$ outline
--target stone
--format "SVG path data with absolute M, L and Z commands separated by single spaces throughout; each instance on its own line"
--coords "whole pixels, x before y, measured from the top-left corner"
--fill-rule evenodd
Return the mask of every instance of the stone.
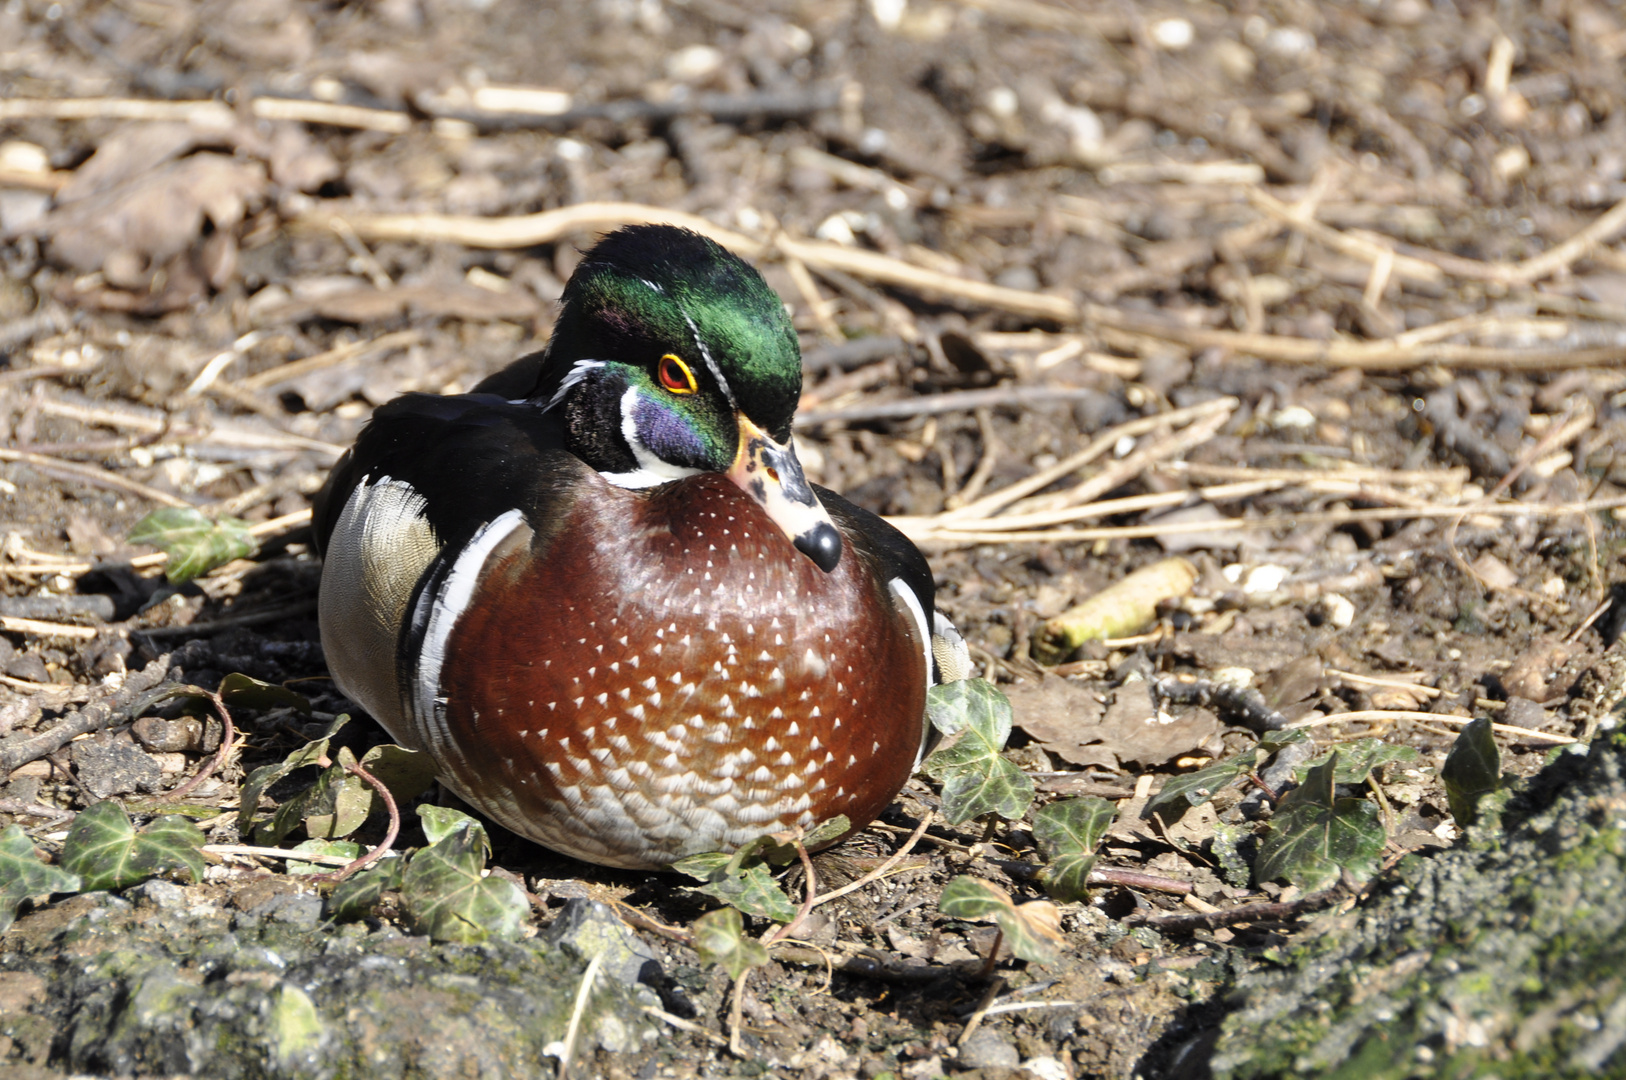
M 130 890 L 131 895 L 138 897 L 160 910 L 184 910 L 188 905 L 187 893 L 184 888 L 171 882 L 160 879 L 154 879 Z
M 625 986 L 662 981 L 663 974 L 658 957 L 650 946 L 639 938 L 617 917 L 609 906 L 599 901 L 573 898 L 566 903 L 545 933 L 545 940 L 577 959 L 587 961 L 602 953 L 601 974 Z
M 1014 1069 L 1020 1064 L 1020 1055 L 1011 1041 L 991 1028 L 979 1028 L 959 1049 L 958 1063 L 965 1068 L 1001 1068 Z
M 72 743 L 72 758 L 79 782 L 98 799 L 139 791 L 156 792 L 161 784 L 161 766 L 146 753 L 130 743 L 114 741 L 103 742 L 92 739 Z

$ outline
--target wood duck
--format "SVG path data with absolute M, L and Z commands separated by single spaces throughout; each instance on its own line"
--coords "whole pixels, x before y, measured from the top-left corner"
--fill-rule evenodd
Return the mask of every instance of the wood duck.
M 430 752 L 450 789 L 501 824 L 554 850 L 599 864 L 659 869 L 693 853 L 732 849 L 762 834 L 844 815 L 860 828 L 894 799 L 926 748 L 925 696 L 932 681 L 964 677 L 969 665 L 963 640 L 934 608 L 933 576 L 916 546 L 880 518 L 805 480 L 790 431 L 802 381 L 798 341 L 779 299 L 754 269 L 701 235 L 667 226 L 633 226 L 610 235 L 587 253 L 566 287 L 551 342 L 461 396 L 405 395 L 379 409 L 318 496 L 314 522 L 324 564 L 318 607 L 322 641 L 334 680 L 404 745 Z

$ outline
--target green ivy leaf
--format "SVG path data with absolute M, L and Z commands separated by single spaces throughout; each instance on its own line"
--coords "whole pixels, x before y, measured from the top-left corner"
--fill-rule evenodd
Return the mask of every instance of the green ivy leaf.
M 122 806 L 108 799 L 78 814 L 63 847 L 61 863 L 65 869 L 81 877 L 83 891 L 126 888 L 172 869 L 187 869 L 193 881 L 201 881 L 205 863 L 200 850 L 205 841 L 202 832 L 186 818 L 173 815 L 158 818 L 138 833 Z
M 838 839 L 848 833 L 852 828 L 850 820 L 845 814 L 836 816 L 818 823 L 802 835 L 803 846 L 809 850 Z
M 360 765 L 389 790 L 398 808 L 427 791 L 435 783 L 437 772 L 433 758 L 427 753 L 392 744 L 382 744 L 370 748 L 362 758 Z
M 1168 820 L 1178 820 L 1188 808 L 1201 805 L 1227 786 L 1256 769 L 1259 755 L 1257 748 L 1250 748 L 1224 760 L 1213 762 L 1194 772 L 1170 777 L 1159 792 L 1148 800 L 1144 812 L 1147 817 L 1169 809 Z
M 1376 770 L 1389 763 L 1415 761 L 1419 754 L 1414 748 L 1388 743 L 1376 738 L 1367 738 L 1339 746 L 1296 768 L 1294 772 L 1301 783 L 1306 778 L 1310 769 L 1323 764 L 1335 753 L 1340 757 L 1334 780 L 1338 784 L 1362 784 Z
M 1338 761 L 1336 754 L 1322 765 L 1311 769 L 1304 784 L 1283 796 L 1260 841 L 1255 870 L 1258 880 L 1285 880 L 1313 893 L 1334 884 L 1345 869 L 1357 880 L 1366 880 L 1378 870 L 1386 835 L 1376 807 L 1364 799 L 1335 797 L 1334 787 Z
M 249 522 L 226 516 L 214 522 L 196 509 L 167 507 L 152 512 L 135 525 L 128 537 L 130 542 L 159 548 L 170 556 L 165 573 L 172 585 L 184 583 L 234 559 L 250 557 L 258 550 L 258 542 L 249 530 Z
M 1058 959 L 1058 948 L 1064 944 L 1059 928 L 1059 913 L 1054 904 L 1043 900 L 1017 905 L 1005 890 L 989 882 L 963 875 L 952 880 L 944 887 L 938 910 L 952 918 L 981 921 L 991 919 L 998 925 L 1015 956 L 1039 964 L 1052 964 Z
M 1115 805 L 1097 797 L 1085 797 L 1051 803 L 1034 813 L 1032 831 L 1041 852 L 1050 864 L 1041 872 L 1040 881 L 1055 900 L 1066 902 L 1086 899 L 1089 874 L 1096 859 L 1095 850 L 1118 813 Z
M 928 695 L 928 712 L 934 725 L 947 734 L 960 734 L 959 741 L 930 755 L 921 765 L 926 775 L 942 783 L 942 812 L 947 822 L 955 825 L 990 812 L 1010 820 L 1020 819 L 1034 800 L 1034 786 L 1031 778 L 1001 756 L 1012 727 L 1012 710 L 1008 699 L 987 679 L 969 679 L 933 687 Z
M 349 720 L 348 713 L 339 716 L 331 723 L 322 736 L 288 755 L 282 762 L 260 767 L 249 774 L 241 792 L 238 825 L 240 834 L 248 835 L 264 791 L 298 768 L 319 764 L 328 754 L 330 741 Z
M 435 844 L 456 833 L 468 829 L 476 832 L 482 844 L 482 858 L 489 858 L 490 850 L 489 840 L 483 826 L 477 819 L 456 809 L 431 805 L 421 805 L 416 810 L 423 830 L 430 844 Z
M 753 967 L 765 965 L 768 961 L 768 951 L 762 943 L 746 934 L 740 912 L 730 906 L 706 913 L 691 924 L 697 950 L 703 963 L 722 966 L 732 978 L 737 980 L 743 973 Z
M 35 854 L 34 844 L 19 825 L 12 825 L 0 832 L 0 932 L 4 932 L 14 921 L 17 908 L 28 897 L 48 894 L 77 892 L 81 890 L 81 878 L 77 875 L 43 862 Z
M 274 821 L 280 823 L 286 815 L 298 818 L 302 823 L 307 836 L 313 838 L 335 839 L 349 835 L 364 824 L 373 810 L 375 793 L 370 785 L 349 770 L 357 764 L 353 753 L 348 747 L 341 747 L 336 754 L 336 763 L 319 776 L 316 784 L 280 808 Z
M 511 881 L 485 873 L 484 864 L 489 847 L 484 828 L 472 821 L 412 857 L 403 875 L 402 888 L 407 912 L 416 929 L 436 940 L 475 945 L 490 938 L 512 939 L 518 936 L 520 926 L 529 914 L 529 905 L 522 890 Z
M 305 715 L 311 713 L 311 705 L 307 698 L 280 685 L 255 679 L 245 674 L 235 672 L 224 676 L 217 693 L 228 707 L 261 710 L 290 707 Z
M 402 888 L 406 859 L 387 854 L 378 862 L 338 884 L 330 897 L 329 909 L 335 919 L 349 920 L 366 916 L 373 911 L 386 891 L 398 891 Z
M 1497 789 L 1501 782 L 1499 749 L 1494 740 L 1491 721 L 1480 717 L 1466 725 L 1454 742 L 1441 768 L 1441 778 L 1446 790 L 1450 811 L 1459 826 L 1466 827 L 1477 820 L 1480 800 Z
M 1257 749 L 1267 754 L 1273 755 L 1284 747 L 1304 741 L 1309 738 L 1308 732 L 1302 729 L 1289 728 L 1267 733 L 1260 738 Z
M 974 725 L 988 728 L 995 733 L 994 738 L 1002 748 L 1009 735 L 1012 722 L 1012 711 L 1007 697 L 989 680 L 977 678 L 936 685 L 929 689 L 927 701 L 927 712 L 931 723 L 945 736 L 952 736 Z
M 360 856 L 360 845 L 352 841 L 339 841 L 323 839 L 309 839 L 296 845 L 291 851 L 341 857 L 352 861 Z M 336 868 L 326 865 L 289 860 L 286 864 L 286 873 L 291 876 L 312 875 L 332 872 Z
M 770 866 L 758 858 L 742 862 L 736 857 L 720 853 L 705 853 L 689 857 L 673 864 L 672 868 L 705 883 L 696 887 L 696 891 L 712 896 L 747 914 L 787 924 L 795 919 L 797 908 L 773 879 Z

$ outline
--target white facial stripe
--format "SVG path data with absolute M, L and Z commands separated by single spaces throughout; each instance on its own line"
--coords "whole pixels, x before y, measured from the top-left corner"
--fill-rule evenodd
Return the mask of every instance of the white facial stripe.
M 731 407 L 737 410 L 738 405 L 730 387 L 723 375 L 719 366 L 709 351 L 696 324 L 686 311 L 682 313 L 688 325 L 697 348 L 703 360 L 717 381 Z
M 636 386 L 630 386 L 623 395 L 620 401 L 622 434 L 638 465 L 638 469 L 621 473 L 600 473 L 602 477 L 616 486 L 631 489 L 651 487 L 700 473 L 698 469 L 671 464 L 661 459 L 648 449 L 636 427 L 635 407 L 639 399 L 640 391 Z
M 559 404 L 570 390 L 584 379 L 592 371 L 605 365 L 603 361 L 583 359 L 575 362 L 546 406 L 543 411 L 550 410 Z
M 468 605 L 488 557 L 505 539 L 524 524 L 523 513 L 514 508 L 481 527 L 457 555 L 455 563 L 432 596 L 427 590 L 419 596 L 419 605 L 430 604 L 415 680 L 414 721 L 427 748 L 456 751 L 445 717 L 444 699 L 440 697 L 441 674 L 451 635 L 461 615 Z
M 889 588 L 900 598 L 916 625 L 921 641 L 925 664 L 925 676 L 927 688 L 931 687 L 933 665 L 931 633 L 924 611 L 919 599 L 902 577 L 895 577 L 889 581 Z M 920 764 L 921 755 L 924 750 L 926 730 L 923 726 L 921 745 L 917 751 L 916 766 Z

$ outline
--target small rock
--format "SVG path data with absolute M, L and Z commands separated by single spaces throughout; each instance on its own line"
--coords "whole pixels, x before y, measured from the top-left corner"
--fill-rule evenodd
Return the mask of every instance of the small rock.
M 161 910 L 181 910 L 187 907 L 187 894 L 184 888 L 171 882 L 159 879 L 155 879 L 130 890 L 130 894 L 144 899 L 153 906 Z
M 37 652 L 26 652 L 14 656 L 6 663 L 5 673 L 14 678 L 36 683 L 51 683 L 51 677 L 43 658 Z
M 959 1048 L 958 1063 L 965 1068 L 1016 1068 L 1020 1062 L 1020 1055 L 1012 1042 L 991 1028 L 980 1028 Z
M 72 743 L 72 758 L 80 783 L 98 799 L 137 791 L 152 792 L 158 790 L 161 780 L 161 768 L 149 755 L 132 744 L 114 741 L 102 743 L 92 739 Z
M 1040 1080 L 1069 1080 L 1071 1072 L 1058 1058 L 1051 1056 L 1033 1057 L 1022 1063 L 1022 1068 Z
M 323 902 L 320 896 L 308 893 L 278 895 L 258 905 L 246 913 L 251 918 L 266 919 L 306 930 L 314 929 L 321 922 Z
M 580 960 L 589 960 L 596 955 L 603 955 L 601 973 L 627 986 L 660 978 L 662 974 L 658 958 L 650 946 L 640 939 L 601 901 L 573 899 L 566 903 L 545 933 L 546 941 Z
M 1510 725 L 1535 730 L 1544 730 L 1552 718 L 1551 714 L 1538 703 L 1520 696 L 1510 696 L 1507 700 L 1500 722 Z
M 132 733 L 147 749 L 159 752 L 179 752 L 200 750 L 204 732 L 204 722 L 197 717 L 183 717 L 173 720 L 167 720 L 153 715 L 139 718 L 132 726 Z

